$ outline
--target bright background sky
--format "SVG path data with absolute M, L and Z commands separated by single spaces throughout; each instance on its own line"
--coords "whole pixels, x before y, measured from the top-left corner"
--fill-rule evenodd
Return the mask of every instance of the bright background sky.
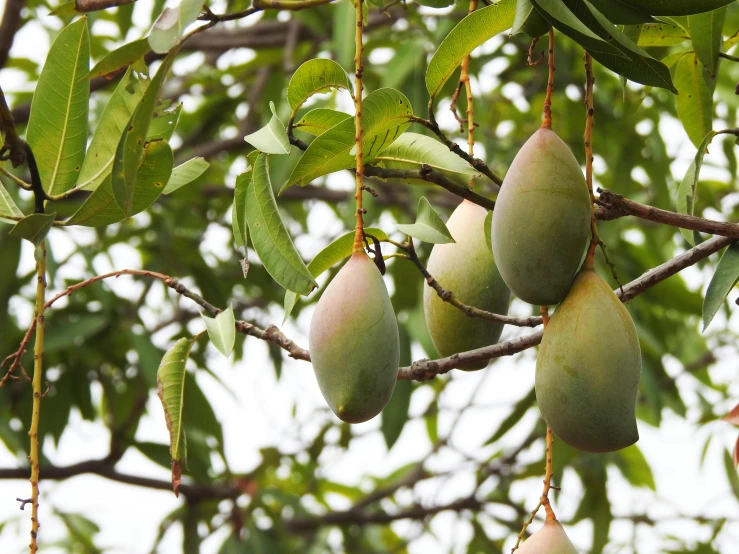
M 696 381 L 682 374 L 676 382 L 689 407 L 687 422 L 665 410 L 660 430 L 639 422 L 640 447 L 652 467 L 657 486 L 656 502 L 651 491 L 632 489 L 614 469 L 608 473 L 613 514 L 646 513 L 657 519 L 683 514 L 733 518 L 723 534 L 722 552 L 736 552 L 739 541 L 739 504 L 730 490 L 721 459 L 736 438 L 737 430 L 721 421 L 699 427 L 688 422 L 697 419 Z M 202 371 L 196 376 L 223 426 L 227 458 L 233 472 L 248 471 L 259 463 L 258 448 L 278 444 L 282 450 L 298 449 L 321 428 L 325 415 L 315 416 L 313 410 L 325 404 L 307 363 L 286 359 L 281 382 L 276 381 L 264 343 L 249 337 L 243 362 L 232 364 L 209 345 L 211 368 L 237 398 L 225 393 L 221 385 Z M 51 510 L 81 513 L 102 527 L 97 542 L 107 553 L 148 553 L 163 517 L 181 504 L 171 492 L 132 487 L 87 474 L 62 482 L 42 481 L 40 543 L 45 553 L 62 552 L 50 545 L 66 532 Z M 491 454 L 493 447 L 480 447 L 508 414 L 511 405 L 529 391 L 534 379 L 534 350 L 499 360 L 481 372 L 453 372 L 453 382 L 441 397 L 439 433 L 442 437 L 456 418 L 456 410 L 468 404 L 474 393 L 476 401 L 456 427 L 453 444 L 478 459 Z M 355 485 L 360 475 L 386 475 L 431 449 L 422 418 L 408 423 L 393 450 L 387 453 L 377 418 L 354 428 L 363 437 L 354 440 L 348 453 L 327 447 L 320 458 L 321 472 L 335 480 Z M 106 456 L 110 436 L 104 425 L 85 422 L 75 410 L 57 448 L 48 440 L 43 450 L 58 466 Z M 444 503 L 469 494 L 475 482 L 459 456 L 444 449 L 428 463 L 429 470 L 461 469 L 452 479 L 427 481 L 398 496 L 409 502 L 416 498 L 429 505 Z M 28 498 L 31 487 L 26 480 L 0 481 L 0 521 L 9 521 L 0 533 L 1 553 L 25 552 L 29 539 L 30 507 L 20 512 L 15 497 Z M 411 553 L 463 552 L 472 527 L 449 512 L 434 518 L 432 529 L 444 544 L 442 548 L 429 537 L 414 542 Z M 674 162 L 673 175 L 682 175 L 695 152 L 678 121 L 665 117 L 660 129 Z M 24 56 L 42 63 L 49 46 L 47 33 L 31 22 L 17 34 L 11 56 Z M 135 438 L 142 441 L 169 442 L 161 406 L 153 392 Z M 169 480 L 169 473 L 130 448 L 116 467 L 122 472 Z M 583 491 L 575 475 L 566 473 L 554 508 L 563 521 L 572 516 Z M 82 244 L 95 240 L 91 229 L 52 230 L 49 240 L 56 259 L 62 259 L 72 248 L 69 235 Z M 95 265 L 96 272 L 142 267 L 136 250 L 118 245 L 111 253 L 113 265 L 100 256 Z M 201 248 L 206 261 L 210 255 L 229 260 L 231 236 L 220 228 L 208 229 Z M 738 360 L 724 357 L 719 349 L 716 353 L 720 360 L 711 371 L 714 381 L 732 384 L 732 397 L 739 399 Z M 710 539 L 709 530 L 685 520 L 668 520 L 659 527 L 662 532 L 697 541 Z M 327 236 L 341 227 L 329 210 L 318 206 L 308 218 L 312 237 Z M 534 508 L 542 488 L 539 478 L 517 483 L 512 490 L 512 498 Z M 311 310 L 304 310 L 299 319 L 282 326 L 287 335 L 306 347 Z M 614 544 L 631 542 L 632 524 L 617 520 L 612 523 L 610 553 L 632 551 Z M 105 284 L 121 296 L 138 297 L 144 283 L 125 276 Z M 656 541 L 653 530 L 638 527 L 639 554 L 661 553 L 666 546 Z M 586 521 L 566 529 L 574 543 L 584 551 L 591 539 L 591 524 Z M 25 88 L 22 73 L 5 69 L 0 74 L 6 95 Z M 170 529 L 158 553 L 181 552 L 182 530 L 177 524 Z M 710 167 L 725 163 L 719 147 L 706 157 L 705 177 L 726 178 L 725 171 Z M 474 83 L 477 92 L 489 90 L 500 68 L 491 63 Z M 531 429 L 539 414 L 532 409 L 507 440 L 511 445 Z M 421 416 L 432 396 L 426 389 L 413 395 L 410 415 Z M 324 245 L 313 238 L 303 237 L 295 242 L 308 260 Z M 11 304 L 23 325 L 30 321 L 33 306 L 23 301 Z M 229 529 L 226 525 L 222 532 L 203 543 L 202 553 L 216 552 Z M 735 310 L 730 323 L 719 313 L 712 326 L 729 326 L 739 333 L 739 310 Z M 33 250 L 24 242 L 20 273 L 33 269 Z M 0 467 L 15 467 L 21 462 L 0 445 Z M 693 288 L 706 281 L 693 267 L 682 273 Z M 418 523 L 396 522 L 396 529 L 413 536 L 421 530 Z M 162 292 L 156 287 L 147 297 L 147 305 L 160 305 Z M 78 276 L 81 265 L 71 262 L 59 276 Z M 455 127 L 448 110 L 438 109 L 442 126 Z M 516 299 L 510 313 L 528 316 L 528 307 Z M 702 467 L 699 458 L 708 434 L 714 437 Z M 331 186 L 352 187 L 346 175 L 331 178 Z M 168 346 L 167 330 L 152 338 L 160 347 Z M 150 0 L 139 0 L 134 16 L 150 9 Z M 667 372 L 678 376 L 680 364 L 668 359 Z M 501 341 L 523 333 L 507 327 Z M 269 319 L 278 324 L 282 319 L 281 310 L 275 309 Z M 508 91 L 513 101 L 523 101 L 515 86 Z M 194 333 L 204 328 L 197 319 L 190 326 Z M 99 403 L 102 391 L 93 384 L 94 399 Z M 541 451 L 528 454 L 522 463 L 541 456 Z M 296 401 L 298 428 L 290 415 Z M 337 497 L 336 510 L 349 507 Z M 424 357 L 420 349 L 414 350 L 414 359 Z M 185 63 L 176 65 L 176 71 L 183 71 Z

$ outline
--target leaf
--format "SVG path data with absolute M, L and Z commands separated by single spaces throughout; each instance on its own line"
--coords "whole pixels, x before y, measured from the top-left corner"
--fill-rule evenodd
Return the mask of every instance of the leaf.
M 133 215 L 133 200 L 136 174 L 139 168 L 143 156 L 144 142 L 148 132 L 150 123 L 156 108 L 156 101 L 163 83 L 175 59 L 176 51 L 171 51 L 163 61 L 140 101 L 119 141 L 113 163 L 112 178 L 112 188 L 115 199 L 126 217 Z
M 83 78 L 87 73 L 89 65 L 89 38 L 85 16 L 64 28 L 53 43 L 36 86 L 32 102 L 27 134 L 27 140 L 35 155 L 43 188 L 49 196 L 61 194 L 72 188 L 77 180 L 84 157 L 87 140 L 87 131 L 89 96 L 89 82 Z
M 506 417 L 492 436 L 485 442 L 483 446 L 487 446 L 496 442 L 502 437 L 516 424 L 520 421 L 529 409 L 534 405 L 535 399 L 535 391 L 533 388 L 527 395 L 517 402 L 515 404 L 510 414 Z
M 363 114 L 362 121 L 364 134 L 362 143 L 364 163 L 372 163 L 374 157 L 406 130 L 409 125 L 408 117 L 412 115 L 412 109 L 408 100 L 402 93 L 393 89 L 378 89 L 368 95 L 363 101 Z M 355 145 L 355 132 L 354 117 L 341 122 L 316 138 L 310 145 L 298 162 L 288 180 L 283 186 L 281 191 L 293 184 L 303 186 L 318 177 L 343 169 L 354 167 L 355 163 L 353 152 Z
M 732 3 L 735 0 L 627 0 L 618 0 L 620 3 L 640 11 L 657 16 L 671 16 L 688 15 L 710 11 Z
M 722 256 L 706 292 L 705 299 L 703 305 L 703 332 L 708 327 L 720 307 L 732 289 L 739 281 L 739 243 L 734 243 L 728 247 Z
M 51 228 L 57 213 L 46 214 L 36 213 L 24 217 L 19 221 L 13 227 L 9 232 L 10 235 L 30 241 L 35 245 L 39 245 L 45 238 Z
M 155 202 L 162 192 L 170 176 L 173 162 L 173 154 L 167 142 L 163 140 L 146 143 L 144 157 L 135 180 L 131 198 L 132 216 L 148 208 Z M 93 227 L 104 226 L 127 219 L 125 215 L 115 200 L 112 185 L 112 176 L 108 175 L 103 182 L 87 199 L 69 220 L 65 222 L 65 226 L 78 225 Z
M 244 140 L 258 150 L 266 154 L 289 154 L 290 150 L 289 138 L 284 125 L 277 115 L 274 103 L 270 101 L 269 106 L 273 115 L 268 124 L 255 132 L 244 137 Z
M 590 0 L 594 7 L 598 9 L 608 20 L 615 24 L 623 25 L 627 25 L 651 22 L 653 20 L 649 14 L 640 9 L 635 9 L 624 4 L 618 1 L 610 0 Z
M 211 164 L 201 157 L 197 157 L 189 160 L 178 166 L 173 169 L 170 178 L 161 194 L 169 194 L 186 185 L 192 182 L 202 175 Z
M 442 8 L 450 6 L 454 4 L 454 0 L 415 0 L 415 2 L 423 6 L 434 8 Z
M 351 231 L 338 238 L 320 251 L 307 266 L 312 276 L 316 278 L 335 265 L 352 254 L 354 237 L 355 233 Z M 298 295 L 290 291 L 286 291 L 284 301 L 284 316 L 283 323 L 287 320 L 298 299 Z M 382 242 L 389 240 L 387 236 L 381 229 L 373 228 L 364 228 L 365 233 L 375 237 Z
M 181 0 L 179 6 L 173 8 L 165 7 L 161 14 L 155 23 L 148 38 L 149 45 L 154 52 L 161 54 L 165 54 L 179 43 L 183 35 L 186 28 L 198 18 L 202 5 L 202 0 Z
M 736 455 L 732 456 L 728 451 L 724 451 L 724 464 L 727 476 L 733 492 L 737 499 L 739 499 L 739 477 L 737 474 L 737 466 L 735 463 Z
M 516 10 L 510 33 L 513 36 L 518 34 L 524 32 L 524 25 L 531 15 L 536 10 L 530 0 L 517 0 L 516 5 Z
M 275 200 L 269 174 L 268 158 L 267 154 L 260 154 L 256 160 L 253 171 L 253 178 L 246 186 L 246 218 L 253 246 L 268 273 L 282 286 L 287 289 L 302 295 L 308 295 L 317 285 L 311 274 L 306 267 L 283 223 Z
M 455 241 L 444 223 L 425 197 L 420 197 L 418 206 L 416 222 L 413 224 L 395 224 L 395 227 L 402 232 L 421 241 L 437 244 L 444 244 L 455 243 Z
M 148 82 L 129 69 L 121 80 L 111 96 L 100 118 L 89 146 L 75 186 L 76 189 L 95 190 L 111 171 L 118 142 L 136 107 L 145 92 Z
M 444 144 L 428 136 L 410 132 L 405 132 L 379 154 L 375 158 L 374 162 L 382 162 L 384 167 L 392 169 L 418 169 L 423 165 L 429 165 L 434 169 L 443 173 L 452 180 L 464 186 L 468 186 L 469 180 L 479 175 L 477 171 L 458 156 L 450 151 Z
M 159 106 L 155 109 L 154 116 L 149 125 L 145 141 L 149 141 L 162 139 L 170 141 L 177 125 L 182 108 L 181 102 L 174 108 L 170 110 L 159 111 L 161 106 Z
M 381 430 L 388 450 L 390 450 L 399 438 L 405 425 L 409 418 L 408 411 L 413 390 L 413 385 L 412 381 L 402 380 L 397 382 L 391 398 L 381 413 Z
M 235 318 L 232 305 L 212 318 L 200 313 L 205 323 L 210 340 L 213 344 L 224 356 L 229 357 L 233 349 L 235 342 Z
M 301 120 L 294 125 L 293 128 L 313 135 L 320 135 L 345 120 L 352 119 L 352 116 L 346 113 L 335 110 L 324 108 L 317 108 L 306 113 Z
M 352 0 L 344 0 L 337 2 L 333 10 L 333 19 L 332 23 L 333 37 L 332 46 L 333 52 L 333 56 L 343 68 L 350 71 L 353 70 L 354 64 L 353 60 L 355 49 L 355 9 Z
M 716 136 L 716 132 L 710 131 L 705 137 L 701 143 L 696 154 L 679 186 L 678 191 L 676 206 L 678 213 L 690 215 L 694 215 L 695 200 L 697 196 L 697 187 L 704 156 L 711 141 Z M 692 245 L 695 245 L 692 231 L 680 228 L 680 230 L 685 239 Z
M 677 114 L 689 138 L 694 145 L 699 146 L 704 137 L 712 130 L 713 103 L 712 94 L 707 81 L 708 75 L 702 64 L 698 60 L 695 53 L 687 53 L 679 60 L 675 73 L 675 84 L 679 92 L 676 99 Z
M 303 103 L 314 94 L 328 92 L 332 88 L 345 89 L 352 93 L 354 91 L 347 75 L 338 63 L 329 59 L 313 59 L 304 63 L 295 71 L 288 85 L 287 92 L 287 99 L 294 115 Z
M 724 421 L 733 424 L 731 425 L 739 426 L 739 404 L 736 405 L 727 415 L 721 418 L 723 422 Z
M 0 217 L 6 216 L 16 218 L 23 217 L 23 214 L 14 201 L 1 182 L 0 183 Z
M 165 418 L 170 438 L 170 454 L 172 458 L 172 477 L 174 493 L 178 496 L 179 483 L 181 474 L 180 462 L 186 457 L 186 453 L 184 429 L 182 423 L 183 417 L 186 364 L 191 349 L 194 343 L 194 338 L 181 338 L 164 354 L 157 373 L 157 393 L 163 406 Z
M 126 44 L 106 54 L 90 71 L 86 76 L 87 80 L 95 77 L 106 76 L 132 64 L 138 60 L 143 58 L 145 54 L 151 50 L 148 41 L 144 38 Z
M 444 39 L 428 64 L 426 75 L 426 84 L 427 90 L 432 100 L 444 84 L 457 69 L 463 59 L 479 46 L 494 36 L 511 27 L 514 20 L 516 8 L 516 0 L 500 0 L 494 4 L 473 12 L 460 21 Z
M 706 67 L 711 78 L 715 80 L 722 40 L 722 29 L 726 14 L 726 7 L 708 12 L 689 16 L 687 19 L 694 50 L 699 61 Z
M 647 24 L 641 25 L 641 31 L 637 43 L 639 47 L 673 46 L 682 43 L 690 38 L 689 33 L 680 26 L 661 22 Z
M 632 486 L 639 487 L 646 487 L 654 491 L 656 487 L 652 471 L 648 463 L 640 449 L 634 444 L 615 453 L 615 463 L 623 475 Z
M 492 217 L 493 211 L 488 211 L 483 224 L 484 233 L 488 250 L 492 252 L 492 235 L 491 237 L 492 229 Z

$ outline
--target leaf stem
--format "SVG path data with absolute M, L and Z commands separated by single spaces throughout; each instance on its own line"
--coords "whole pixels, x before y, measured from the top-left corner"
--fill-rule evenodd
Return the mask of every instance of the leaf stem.
M 363 9 L 363 0 L 354 0 L 355 11 L 356 15 L 355 22 L 356 26 L 355 31 L 355 92 L 354 96 L 355 112 L 355 149 L 356 171 L 356 190 L 355 194 L 356 208 L 356 218 L 355 235 L 353 247 L 353 252 L 363 251 L 363 215 L 365 211 L 363 207 L 363 186 L 364 168 L 362 146 L 363 135 L 362 120 L 362 105 L 363 83 L 362 79 L 363 69 L 362 59 L 363 51 L 363 28 L 364 24 Z
M 552 120 L 551 107 L 553 87 L 554 85 L 554 73 L 555 69 L 554 64 L 554 29 L 550 27 L 549 34 L 548 61 L 548 76 L 546 93 L 543 111 L 544 111 L 544 119 L 542 125 L 545 128 L 551 128 Z

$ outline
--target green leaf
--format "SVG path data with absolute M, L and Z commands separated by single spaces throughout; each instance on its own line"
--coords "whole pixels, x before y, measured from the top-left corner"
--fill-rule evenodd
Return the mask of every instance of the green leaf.
M 308 295 L 317 285 L 304 263 L 284 225 L 275 200 L 269 173 L 268 158 L 267 154 L 260 154 L 256 160 L 253 171 L 253 178 L 246 186 L 246 218 L 253 246 L 268 273 L 282 286 L 287 289 L 302 295 Z
M 705 137 L 699 146 L 695 157 L 688 169 L 679 186 L 678 191 L 676 206 L 678 213 L 690 215 L 694 215 L 694 211 L 697 195 L 697 188 L 704 157 L 710 143 L 716 135 L 716 131 L 710 131 Z M 689 230 L 680 228 L 680 231 L 685 239 L 692 245 L 695 246 L 695 242 L 693 236 L 693 232 Z
M 170 438 L 170 452 L 173 462 L 173 486 L 177 495 L 179 482 L 176 472 L 180 470 L 179 465 L 175 468 L 176 463 L 182 461 L 186 456 L 184 428 L 182 424 L 183 418 L 186 363 L 194 342 L 194 338 L 181 338 L 164 354 L 157 373 L 157 393 L 163 406 L 165 418 Z
M 148 41 L 144 38 L 125 44 L 105 55 L 90 71 L 85 77 L 91 79 L 95 77 L 106 76 L 132 64 L 138 60 L 143 58 L 145 54 L 151 50 Z
M 734 243 L 727 248 L 721 258 L 707 290 L 703 307 L 703 330 L 705 331 L 731 290 L 739 281 L 739 243 Z
M 493 5 L 474 11 L 457 24 L 442 42 L 430 61 L 426 73 L 426 87 L 432 100 L 444 84 L 458 68 L 462 60 L 476 48 L 497 34 L 511 27 L 514 20 L 516 8 L 516 0 L 500 0 Z
M 274 103 L 270 101 L 269 106 L 273 115 L 268 124 L 255 132 L 244 137 L 244 140 L 258 150 L 266 154 L 289 154 L 290 150 L 289 138 L 284 125 L 277 115 Z
M 89 39 L 86 17 L 82 17 L 62 30 L 52 45 L 35 89 L 27 131 L 27 140 L 35 155 L 43 187 L 48 195 L 58 195 L 71 189 L 77 180 L 85 155 L 87 136 L 89 93 L 89 81 L 83 78 L 87 74 L 89 66 Z
M 527 395 L 517 402 L 515 404 L 510 414 L 506 417 L 492 436 L 485 442 L 483 446 L 487 446 L 496 442 L 502 437 L 516 424 L 521 420 L 526 413 L 534 404 L 536 398 L 535 395 L 535 391 L 533 388 Z
M 0 217 L 4 216 L 16 218 L 23 217 L 23 214 L 14 201 L 1 182 L 0 183 Z
M 483 228 L 487 246 L 488 250 L 492 252 L 492 235 L 491 237 L 492 229 L 492 216 L 493 212 L 489 210 L 485 218 Z
M 161 14 L 155 23 L 148 38 L 149 45 L 154 52 L 161 54 L 167 53 L 169 51 L 179 43 L 187 26 L 197 20 L 202 6 L 202 0 L 181 0 L 178 6 L 173 8 L 167 7 L 163 10 Z
M 415 0 L 415 2 L 423 6 L 434 8 L 442 8 L 450 6 L 454 4 L 454 0 Z
M 45 214 L 35 213 L 25 217 L 16 223 L 9 233 L 10 235 L 24 239 L 29 241 L 36 245 L 40 244 L 45 238 L 51 228 L 57 213 Z
M 173 154 L 167 142 L 163 140 L 157 140 L 146 144 L 143 159 L 135 180 L 131 198 L 132 215 L 141 212 L 151 206 L 162 193 L 171 173 L 173 162 Z M 65 226 L 72 225 L 79 225 L 93 227 L 104 226 L 124 220 L 126 216 L 115 201 L 112 182 L 112 176 L 108 175 L 103 182 L 87 199 L 69 220 L 65 222 Z
M 733 461 L 732 456 L 728 451 L 724 451 L 724 464 L 726 472 L 727 477 L 731 486 L 733 492 L 737 499 L 739 499 L 739 475 L 737 475 L 737 470 L 735 466 Z
M 348 71 L 353 70 L 354 66 L 353 60 L 355 49 L 355 10 L 352 0 L 343 0 L 335 3 L 333 11 L 333 42 L 332 40 L 333 57 L 342 67 Z
M 180 117 L 182 106 L 180 102 L 174 109 L 160 111 L 161 105 L 155 109 L 154 116 L 149 125 L 146 137 L 146 141 L 158 140 L 162 139 L 170 141 Z
M 456 243 L 443 221 L 425 197 L 420 197 L 418 206 L 416 222 L 413 224 L 395 224 L 395 227 L 402 232 L 410 236 L 425 242 L 436 244 L 443 244 Z
M 516 10 L 510 33 L 512 36 L 524 32 L 524 25 L 531 15 L 536 10 L 530 0 L 517 0 L 516 5 Z
M 730 4 L 735 0 L 617 0 L 622 4 L 640 11 L 657 16 L 671 16 L 688 15 L 711 11 L 726 5 Z
M 76 0 L 70 0 L 70 1 L 62 3 L 48 13 L 51 15 L 60 16 L 68 16 L 77 15 L 79 12 L 76 11 Z
M 235 318 L 232 306 L 228 307 L 213 318 L 200 314 L 205 323 L 210 340 L 213 344 L 224 356 L 229 357 L 233 349 L 235 342 Z
M 682 43 L 690 38 L 689 33 L 679 25 L 675 25 L 664 22 L 659 22 L 641 25 L 641 31 L 638 40 L 637 45 L 641 47 L 673 46 Z
M 478 172 L 458 156 L 450 151 L 444 144 L 428 136 L 410 132 L 405 132 L 373 159 L 377 163 L 382 162 L 384 167 L 394 169 L 418 169 L 423 165 L 429 165 L 434 169 L 443 173 L 452 180 L 463 186 L 468 186 L 470 179 L 479 176 Z M 428 183 L 421 181 L 424 185 Z
M 75 187 L 76 189 L 95 190 L 105 178 L 111 172 L 118 142 L 147 87 L 148 82 L 129 69 L 119 83 L 109 100 L 100 118 L 83 163 Z
M 317 108 L 306 113 L 301 120 L 296 123 L 293 128 L 316 136 L 320 135 L 340 123 L 348 119 L 354 119 L 349 114 L 335 110 L 324 108 Z
M 721 8 L 708 12 L 689 16 L 687 19 L 694 50 L 699 61 L 706 67 L 711 78 L 715 79 L 721 46 L 722 38 L 722 30 L 726 14 L 726 8 Z
M 374 157 L 406 130 L 409 125 L 408 117 L 412 115 L 412 109 L 408 100 L 402 93 L 393 89 L 378 89 L 367 96 L 363 101 L 363 154 L 365 163 L 371 163 Z M 354 167 L 355 126 L 353 117 L 336 125 L 315 139 L 302 156 L 282 190 L 293 184 L 306 185 L 315 178 L 337 171 Z
M 113 164 L 112 177 L 112 188 L 115 199 L 126 217 L 133 215 L 133 201 L 136 176 L 143 156 L 144 142 L 148 132 L 151 120 L 155 112 L 157 98 L 162 85 L 175 59 L 176 51 L 172 51 L 163 61 L 140 101 L 124 131 L 118 144 Z
M 679 60 L 675 73 L 675 83 L 680 93 L 676 97 L 677 114 L 689 138 L 694 145 L 699 146 L 702 140 L 712 129 L 713 104 L 712 93 L 707 80 L 710 79 L 707 72 L 694 53 L 689 52 Z
M 654 491 L 656 487 L 652 471 L 648 463 L 640 449 L 634 444 L 615 453 L 615 464 L 631 485 L 638 487 L 646 487 Z
M 409 418 L 408 411 L 413 390 L 413 382 L 406 380 L 399 380 L 396 385 L 390 400 L 381 413 L 381 430 L 388 450 L 390 450 L 399 438 L 402 431 Z
M 307 266 L 312 276 L 316 278 L 342 260 L 352 255 L 354 237 L 355 233 L 351 231 L 338 238 L 320 251 Z M 284 301 L 284 316 L 283 323 L 287 320 L 298 299 L 298 295 L 290 291 L 286 291 Z M 381 229 L 373 228 L 364 228 L 365 234 L 371 235 L 383 242 L 388 240 L 387 236 Z
M 186 185 L 192 182 L 203 174 L 211 164 L 201 157 L 197 157 L 189 160 L 178 166 L 173 169 L 170 178 L 161 194 L 169 194 Z
M 617 1 L 611 0 L 590 0 L 594 7 L 600 11 L 610 21 L 615 24 L 620 24 L 627 25 L 645 23 L 653 21 L 650 15 L 639 9 L 635 9 Z
M 287 99 L 294 115 L 302 104 L 314 94 L 328 92 L 332 88 L 345 89 L 353 93 L 353 88 L 347 75 L 338 63 L 329 59 L 312 59 L 302 64 L 294 73 L 288 85 L 287 92 Z

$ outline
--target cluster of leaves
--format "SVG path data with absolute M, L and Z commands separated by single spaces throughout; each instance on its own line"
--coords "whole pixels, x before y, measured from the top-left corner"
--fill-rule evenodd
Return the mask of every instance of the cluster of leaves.
M 236 313 L 267 324 L 277 305 L 296 318 L 316 299 L 317 279 L 351 253 L 352 198 L 315 185 L 354 166 L 354 117 L 340 109 L 352 92 L 354 9 L 348 0 L 291 14 L 289 24 L 267 11 L 258 23 L 238 30 L 277 36 L 273 42 L 252 40 L 253 58 L 228 58 L 239 36 L 216 27 L 208 32 L 215 47 L 186 37 L 186 28 L 198 18 L 200 4 L 186 0 L 174 11 L 155 1 L 150 34 L 131 26 L 133 5 L 76 18 L 73 1 L 54 10 L 67 24 L 56 36 L 41 74 L 32 60 L 14 57 L 8 64 L 36 85 L 25 136 L 36 154 L 50 214 L 24 216 L 32 202 L 15 188 L 0 186 L 0 217 L 14 225 L 12 233 L 39 243 L 54 225 L 94 227 L 95 240 L 77 240 L 65 260 L 50 255 L 50 285 L 58 289 L 80 280 L 56 274 L 82 260 L 81 279 L 117 244 L 136 248 L 144 268 L 186 279 L 215 307 L 229 308 L 204 324 L 212 343 L 225 355 L 243 358 L 244 336 L 233 333 Z M 480 46 L 469 66 L 482 92 L 475 97 L 478 145 L 490 167 L 504 170 L 537 123 L 547 72 L 525 65 L 528 37 L 500 35 L 535 11 L 569 40 L 557 40 L 556 130 L 582 160 L 582 47 L 599 60 L 594 143 L 601 162 L 597 177 L 602 186 L 659 207 L 697 215 L 711 208 L 736 221 L 736 205 L 729 202 L 737 170 L 732 138 L 723 141 L 725 163 L 705 154 L 721 129 L 736 127 L 735 69 L 719 56 L 737 45 L 739 10 L 729 1 L 500 0 L 465 17 L 466 4 L 441 13 L 451 2 L 425 1 L 400 8 L 370 4 L 366 40 L 366 63 L 363 120 L 365 162 L 381 169 L 418 169 L 426 164 L 462 186 L 475 177 L 477 191 L 494 197 L 496 186 L 454 154 L 425 127 L 409 127 L 430 102 L 440 112 L 455 89 L 460 60 Z M 40 436 L 59 442 L 73 410 L 111 430 L 110 463 L 114 465 L 129 447 L 172 472 L 177 489 L 185 453 L 189 481 L 211 487 L 232 486 L 249 499 L 245 508 L 234 503 L 233 532 L 221 551 L 237 552 L 245 546 L 261 551 L 329 551 L 331 526 L 339 526 L 345 552 L 405 552 L 413 538 L 387 523 L 408 507 L 396 490 L 434 477 L 420 459 L 384 477 L 365 476 L 370 493 L 357 483 L 336 483 L 318 471 L 324 449 L 351 453 L 355 431 L 324 413 L 315 416 L 322 424 L 303 452 L 281 451 L 278 444 L 261 450 L 261 463 L 246 475 L 233 475 L 226 460 L 223 429 L 188 366 L 212 373 L 205 350 L 186 329 L 198 313 L 173 298 L 153 312 L 145 306 L 150 284 L 134 299 L 96 285 L 76 291 L 68 305 L 48 314 L 45 359 L 51 387 L 43 402 Z M 732 330 L 697 331 L 722 311 L 739 274 L 735 245 L 725 252 L 705 297 L 675 276 L 642 295 L 630 308 L 640 334 L 645 363 L 637 413 L 643 422 L 659 427 L 665 409 L 700 425 L 715 421 L 729 388 L 712 380 L 713 351 L 720 346 L 737 354 Z M 515 454 L 535 452 L 544 429 L 519 425 L 535 404 L 533 391 L 511 405 L 510 415 L 484 439 L 473 471 L 483 502 L 515 510 L 515 516 L 473 512 L 468 552 L 500 552 L 527 510 L 510 493 L 515 484 L 543 474 L 543 458 L 521 464 Z M 592 552 L 602 552 L 610 537 L 609 467 L 616 467 L 633 487 L 656 488 L 649 466 L 636 446 L 609 456 L 582 455 L 557 444 L 555 466 L 560 475 L 571 469 L 584 487 L 571 521 L 593 520 Z M 434 208 L 448 211 L 456 200 L 421 180 L 405 183 L 392 179 L 373 183 L 380 195 L 366 200 L 372 235 L 384 242 L 392 230 L 379 222 L 393 220 L 398 230 L 429 244 L 449 242 L 449 234 Z M 601 234 L 624 283 L 664 261 L 702 236 L 622 218 L 602 226 Z M 449 379 L 423 383 L 400 382 L 379 426 L 389 450 L 395 446 L 408 421 L 423 420 L 433 452 L 453 448 L 439 430 Z M 411 263 L 393 259 L 387 274 L 394 284 L 392 299 L 401 327 L 402 365 L 410 364 L 412 347 L 437 356 L 424 325 L 420 293 L 424 282 Z M 13 352 L 25 331 L 9 309 L 24 296 L 20 241 L 6 233 L 0 235 L 0 322 L 2 351 Z M 0 439 L 11 452 L 25 458 L 32 397 L 23 381 L 12 381 L 0 391 Z M 197 549 L 197 521 L 206 523 L 210 534 L 225 523 L 219 498 L 192 499 L 162 523 L 162 534 L 177 520 L 196 530 L 184 539 Z M 686 174 L 673 177 L 662 123 L 676 116 L 698 152 Z M 135 431 L 158 384 L 171 437 L 170 445 L 137 440 Z M 234 233 L 231 257 L 201 256 L 203 231 L 212 225 Z M 310 228 L 308 214 L 320 204 L 328 207 L 345 228 L 328 238 Z M 666 366 L 672 360 L 697 383 L 699 403 L 691 403 Z M 326 245 L 307 265 L 290 237 L 308 235 Z M 97 528 L 78 514 L 61 514 L 73 537 L 90 537 Z M 352 502 L 356 518 L 320 519 L 321 512 L 336 513 L 332 494 Z M 165 81 L 178 56 L 199 66 Z M 103 75 L 117 79 L 94 95 L 90 119 L 89 86 Z M 258 257 L 245 280 L 238 262 L 251 247 Z M 700 179 L 703 165 L 719 165 L 722 180 Z M 269 345 L 277 377 L 282 379 L 282 351 Z M 99 22 L 117 29 L 117 35 L 87 32 Z M 421 411 L 409 412 L 412 396 L 425 401 Z M 502 439 L 515 441 L 514 454 L 497 446 Z M 226 3 L 232 13 L 248 7 L 239 0 Z M 167 54 L 150 78 L 148 63 Z M 306 151 L 291 146 L 291 138 L 308 141 Z M 31 99 L 23 93 L 12 94 L 17 106 Z M 102 402 L 93 402 L 92 387 L 102 388 Z M 736 476 L 729 462 L 727 473 L 737 495 Z M 198 97 L 192 107 L 182 108 L 186 96 Z M 690 552 L 688 544 L 672 544 L 676 552 Z M 88 120 L 93 119 L 94 132 L 88 145 Z

